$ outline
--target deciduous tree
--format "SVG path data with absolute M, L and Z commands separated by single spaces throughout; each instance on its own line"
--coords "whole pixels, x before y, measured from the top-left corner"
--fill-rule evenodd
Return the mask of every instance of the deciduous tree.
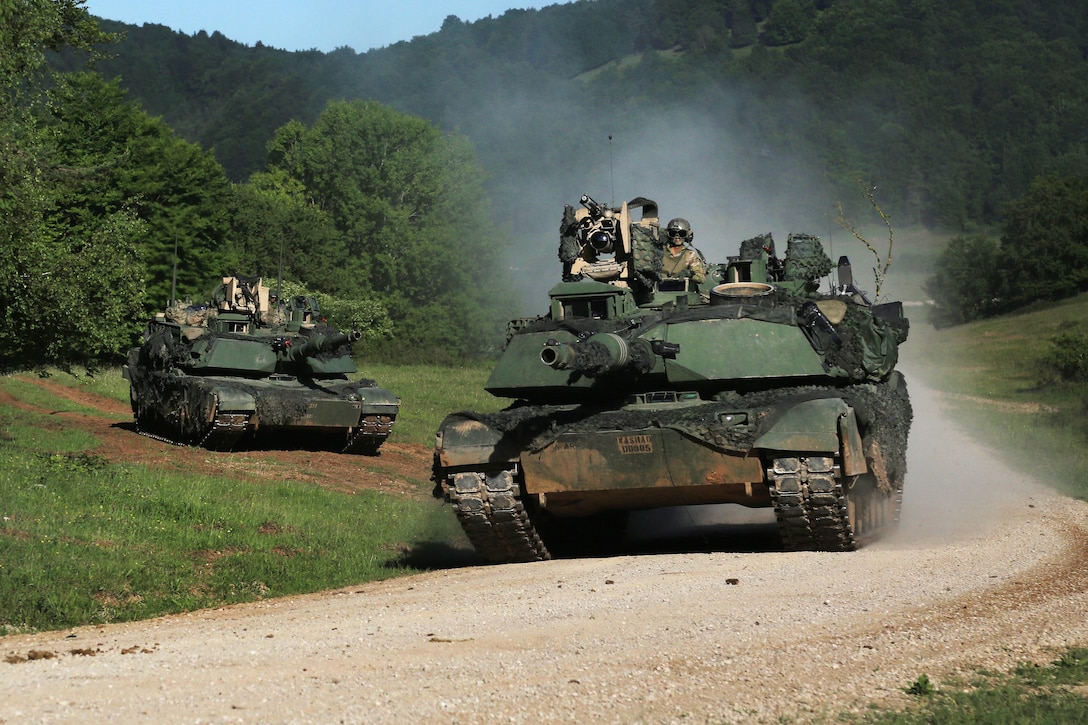
M 352 276 L 353 289 L 344 296 L 364 299 L 376 294 L 391 313 L 400 341 L 444 350 L 453 356 L 477 351 L 494 342 L 501 305 L 508 299 L 500 241 L 493 228 L 474 150 L 464 137 L 445 134 L 428 122 L 374 102 L 331 102 L 311 128 L 293 121 L 280 129 L 270 145 L 270 173 L 283 172 L 301 184 L 310 203 L 328 215 L 343 238 L 346 254 L 342 267 Z
M 91 364 L 122 349 L 130 336 L 132 319 L 142 300 L 135 242 L 143 230 L 136 217 L 122 209 L 96 217 L 93 224 L 75 226 L 65 222 L 61 188 L 66 182 L 90 171 L 66 164 L 51 128 L 46 93 L 57 81 L 44 65 L 45 52 L 73 48 L 89 50 L 110 38 L 99 30 L 80 0 L 0 0 L 0 370 L 47 365 Z

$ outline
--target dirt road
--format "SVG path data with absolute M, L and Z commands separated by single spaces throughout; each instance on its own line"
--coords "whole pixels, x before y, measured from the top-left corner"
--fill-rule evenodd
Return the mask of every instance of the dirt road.
M 957 673 L 981 667 L 1003 669 L 1024 660 L 1049 661 L 1065 646 L 1088 643 L 1088 504 L 1058 497 L 1010 469 L 944 421 L 934 394 L 912 383 L 915 416 L 901 530 L 896 537 L 851 554 L 773 552 L 767 518 L 758 513 L 739 520 L 729 508 L 637 516 L 630 555 L 611 558 L 458 568 L 333 591 L 156 620 L 0 638 L 0 722 L 326 723 L 771 722 L 782 714 L 809 721 L 815 713 L 905 700 L 902 690 L 923 673 L 947 687 Z M 398 476 L 417 464 L 426 478 L 426 450 L 391 449 L 386 477 L 395 491 Z

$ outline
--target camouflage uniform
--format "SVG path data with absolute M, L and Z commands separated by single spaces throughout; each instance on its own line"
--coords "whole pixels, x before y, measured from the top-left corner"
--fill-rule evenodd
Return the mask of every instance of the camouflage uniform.
M 689 247 L 680 247 L 680 254 L 674 255 L 667 248 L 662 261 L 662 271 L 668 277 L 690 277 L 695 284 L 702 284 L 706 279 L 706 272 L 705 265 L 696 251 Z

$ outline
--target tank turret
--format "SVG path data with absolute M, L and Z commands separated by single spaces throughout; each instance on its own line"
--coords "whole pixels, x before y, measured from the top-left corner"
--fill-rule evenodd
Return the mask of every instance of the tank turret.
M 789 234 L 781 260 L 770 233 L 742 241 L 738 255 L 705 266 L 705 280 L 667 274 L 656 203 L 641 197 L 611 209 L 585 195 L 580 208 L 566 207 L 560 229 L 561 282 L 550 290 L 547 314 L 511 322 L 509 339 L 484 388 L 516 402 L 502 413 L 452 413 L 438 430 L 435 457 L 436 495 L 452 503 L 467 533 L 482 555 L 494 562 L 546 558 L 609 528 L 601 522 L 621 520 L 631 510 L 696 503 L 733 503 L 774 509 L 785 548 L 846 551 L 889 531 L 897 520 L 905 471 L 905 448 L 911 413 L 904 378 L 894 369 L 909 328 L 899 303 L 872 304 L 854 285 L 848 260 L 839 260 L 839 286 L 826 279 L 834 266 L 816 235 Z
M 130 381 L 130 397 L 138 430 L 177 442 L 221 449 L 250 444 L 281 445 L 313 445 L 341 451 L 374 454 L 390 433 L 399 408 L 399 398 L 370 380 L 349 378 L 357 373 L 351 346 L 362 337 L 359 331 L 342 332 L 329 328 L 321 319 L 316 301 L 302 296 L 274 303 L 259 277 L 224 277 L 206 304 L 174 304 L 147 324 L 143 344 L 131 350 L 122 374 Z

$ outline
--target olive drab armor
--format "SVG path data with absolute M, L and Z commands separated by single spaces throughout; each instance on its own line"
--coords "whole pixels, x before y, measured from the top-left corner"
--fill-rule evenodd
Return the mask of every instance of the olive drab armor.
M 336 331 L 323 322 L 316 300 L 302 296 L 276 301 L 259 277 L 224 276 L 207 304 L 174 303 L 148 323 L 142 344 L 130 350 L 122 372 L 130 384 L 130 399 L 137 427 L 142 432 L 176 442 L 220 450 L 255 444 L 294 447 L 304 443 L 348 453 L 375 454 L 391 431 L 401 401 L 371 380 L 348 378 L 357 371 L 351 352 L 361 333 Z
M 492 562 L 527 561 L 616 549 L 630 511 L 678 505 L 731 503 L 773 509 L 784 549 L 846 552 L 891 531 L 898 518 L 906 469 L 906 445 L 912 414 L 905 380 L 895 367 L 909 328 L 900 303 L 872 304 L 853 283 L 847 259 L 840 260 L 837 285 L 826 279 L 833 267 L 817 236 L 789 234 L 784 259 L 778 259 L 770 233 L 740 242 L 740 254 L 706 266 L 706 285 L 669 277 L 662 265 L 669 232 L 691 239 L 690 224 L 677 217 L 660 230 L 656 203 L 643 197 L 609 208 L 583 195 L 580 208 L 566 206 L 560 228 L 561 281 L 549 291 L 547 311 L 537 317 L 510 321 L 508 341 L 484 388 L 515 403 L 499 413 L 459 412 L 449 414 L 436 434 L 434 494 L 450 503 L 477 552 Z

